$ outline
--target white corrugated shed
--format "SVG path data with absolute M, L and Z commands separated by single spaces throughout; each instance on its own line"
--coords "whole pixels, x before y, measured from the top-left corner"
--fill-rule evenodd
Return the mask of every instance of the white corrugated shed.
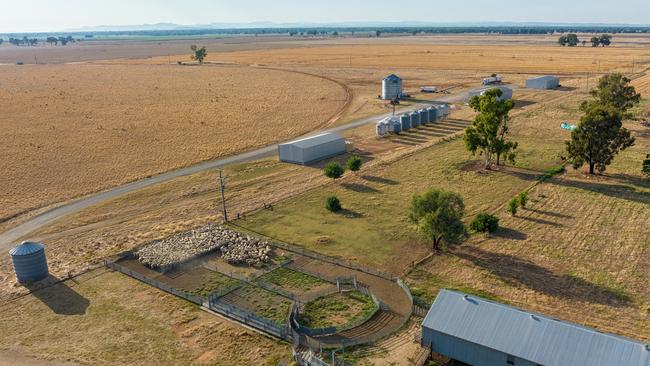
M 650 347 L 640 342 L 571 323 L 562 321 L 455 291 L 441 290 L 422 324 L 422 344 L 431 345 L 433 351 L 476 366 L 504 365 L 499 361 L 510 357 L 517 358 L 515 364 L 554 366 L 650 366 Z
M 554 76 L 547 75 L 545 76 L 537 77 L 526 80 L 525 84 L 526 88 L 535 89 L 555 89 L 559 87 L 559 78 Z
M 305 138 L 278 145 L 278 153 L 280 161 L 298 164 L 308 164 L 334 156 L 342 154 L 346 152 L 345 139 L 339 135 L 334 133 L 324 133 L 318 135 Z
M 508 100 L 513 98 L 513 91 L 511 88 L 504 86 L 487 86 L 489 87 L 484 87 L 468 91 L 468 100 L 475 96 L 481 96 L 487 91 L 493 89 L 500 89 L 502 92 L 502 96 L 498 100 Z

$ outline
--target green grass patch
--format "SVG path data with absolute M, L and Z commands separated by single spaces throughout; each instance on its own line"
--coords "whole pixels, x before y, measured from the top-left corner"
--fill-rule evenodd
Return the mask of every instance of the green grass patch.
M 326 284 L 326 282 L 316 277 L 297 271 L 285 268 L 279 268 L 272 271 L 259 278 L 259 280 L 273 284 L 289 291 L 296 290 L 307 291 L 319 286 Z
M 370 297 L 355 290 L 354 292 L 340 293 L 320 298 L 306 304 L 304 311 L 300 319 L 301 324 L 307 327 L 314 329 L 332 327 L 340 327 L 354 323 L 369 316 L 376 311 L 377 307 Z
M 188 292 L 191 294 L 206 297 L 212 293 L 218 290 L 224 290 L 232 287 L 241 282 L 217 272 L 211 271 L 210 272 L 205 282 L 200 286 Z
M 272 321 L 280 325 L 286 324 L 291 303 L 289 299 L 256 286 L 246 285 L 237 291 L 237 296 L 245 300 L 245 303 L 238 304 L 262 317 Z

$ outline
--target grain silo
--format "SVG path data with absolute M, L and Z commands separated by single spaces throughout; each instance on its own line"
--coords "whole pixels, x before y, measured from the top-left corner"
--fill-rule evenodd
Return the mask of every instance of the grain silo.
M 403 80 L 394 74 L 392 74 L 383 79 L 382 84 L 382 100 L 390 100 L 401 99 L 403 92 Z
M 428 109 L 422 109 L 419 111 L 421 118 L 421 122 L 422 124 L 426 124 L 430 122 L 430 114 Z
M 442 121 L 442 120 L 444 117 L 444 107 L 437 105 L 436 108 L 436 121 Z
M 388 126 L 384 123 L 383 119 L 382 121 L 377 122 L 376 127 L 376 135 L 380 137 L 382 137 L 388 134 Z
M 389 126 L 389 132 L 398 134 L 402 131 L 400 119 L 396 117 L 391 117 L 387 122 Z
M 400 117 L 400 121 L 402 129 L 403 130 L 407 130 L 411 128 L 411 118 L 409 114 L 402 114 Z
M 23 243 L 13 248 L 9 251 L 17 279 L 21 283 L 31 283 L 39 281 L 48 277 L 49 275 L 45 252 L 45 248 L 43 244 L 30 242 L 23 242 Z
M 443 120 L 444 119 L 448 116 L 449 112 L 449 106 L 446 104 L 442 104 L 437 106 L 437 115 L 439 120 Z
M 410 113 L 411 121 L 411 126 L 414 128 L 420 126 L 421 122 L 419 113 L 414 111 L 415 112 Z
M 432 107 L 427 108 L 429 115 L 429 122 L 433 123 L 436 122 L 437 111 L 435 107 L 432 106 Z
M 548 75 L 544 76 L 533 78 L 526 80 L 525 84 L 526 88 L 533 89 L 555 89 L 559 87 L 559 78 L 554 76 Z
M 301 139 L 278 145 L 278 152 L 280 161 L 305 165 L 334 156 L 342 154 L 346 152 L 346 146 L 344 138 L 334 133 L 325 133 Z
M 428 122 L 429 115 L 429 111 L 428 113 L 426 109 L 421 109 L 416 112 L 420 115 L 420 124 L 422 125 L 426 125 L 429 121 Z

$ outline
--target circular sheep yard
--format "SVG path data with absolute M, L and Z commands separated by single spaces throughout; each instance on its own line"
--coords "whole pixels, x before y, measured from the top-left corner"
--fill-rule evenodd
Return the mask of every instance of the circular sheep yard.
M 371 297 L 356 290 L 354 291 L 339 292 L 317 298 L 304 304 L 299 311 L 297 318 L 298 323 L 303 327 L 310 329 L 312 333 L 322 333 L 318 330 L 330 329 L 330 332 L 322 331 L 324 333 L 332 333 L 351 328 L 362 324 L 374 315 L 380 309 Z

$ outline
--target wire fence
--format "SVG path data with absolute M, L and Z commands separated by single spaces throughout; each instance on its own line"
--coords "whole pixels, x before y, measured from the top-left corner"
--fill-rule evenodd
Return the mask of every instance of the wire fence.
M 270 240 L 269 245 L 286 250 L 287 251 L 299 254 L 310 258 L 337 265 L 346 268 L 359 271 L 365 273 L 383 278 L 394 282 L 395 278 L 392 274 L 381 271 L 356 263 L 346 260 L 321 254 L 320 253 L 291 244 L 280 241 L 277 239 L 269 237 L 257 232 L 252 231 L 256 234 L 267 238 Z M 243 228 L 243 229 L 251 231 L 249 228 Z
M 292 333 L 288 324 L 279 324 L 269 319 L 264 318 L 252 312 L 222 301 L 221 298 L 214 296 L 208 296 L 208 308 L 213 311 L 230 318 L 238 321 L 253 328 L 272 335 L 287 341 L 292 341 Z
M 140 273 L 131 270 L 114 262 L 106 262 L 106 266 L 111 269 L 120 272 L 147 284 L 179 297 L 183 298 L 196 304 L 202 306 L 206 302 L 206 298 L 197 295 L 193 295 L 172 287 L 154 279 L 148 277 Z

